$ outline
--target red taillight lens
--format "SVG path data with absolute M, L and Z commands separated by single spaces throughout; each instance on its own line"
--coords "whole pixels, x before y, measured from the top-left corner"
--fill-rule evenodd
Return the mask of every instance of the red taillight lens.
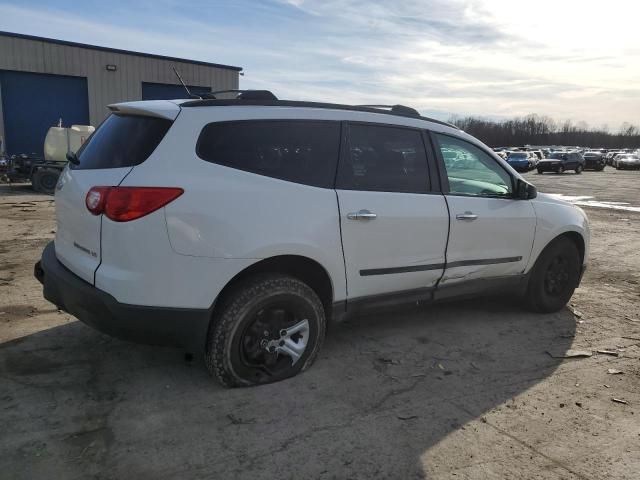
M 181 195 L 185 191 L 180 188 L 156 187 L 94 187 L 88 192 L 86 201 L 87 207 L 93 214 L 98 215 L 103 213 L 110 219 L 117 222 L 127 222 L 147 215 L 171 202 Z

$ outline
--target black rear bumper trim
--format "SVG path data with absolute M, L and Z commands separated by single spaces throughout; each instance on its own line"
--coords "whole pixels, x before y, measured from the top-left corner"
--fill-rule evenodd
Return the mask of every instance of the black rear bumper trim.
M 211 309 L 194 309 L 131 305 L 118 302 L 114 297 L 86 282 L 65 267 L 56 257 L 54 243 L 50 242 L 44 249 L 41 260 L 34 267 L 34 275 L 43 285 L 43 294 L 46 299 L 86 324 L 104 333 L 124 340 L 157 345 L 168 345 L 182 347 L 195 354 L 199 354 L 204 351 L 211 313 Z

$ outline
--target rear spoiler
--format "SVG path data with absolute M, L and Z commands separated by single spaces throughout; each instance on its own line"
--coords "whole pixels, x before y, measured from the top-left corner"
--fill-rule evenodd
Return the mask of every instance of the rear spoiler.
M 127 102 L 108 105 L 108 107 L 113 113 L 117 113 L 130 115 L 149 116 L 171 120 L 175 120 L 180 111 L 180 107 L 175 103 L 164 100 L 153 100 L 151 101 L 141 101 Z

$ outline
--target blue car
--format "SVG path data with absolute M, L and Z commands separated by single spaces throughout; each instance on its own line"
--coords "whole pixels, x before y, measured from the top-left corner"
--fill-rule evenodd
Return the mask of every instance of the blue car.
M 528 152 L 518 151 L 514 152 L 509 152 L 509 153 L 506 159 L 509 164 L 517 171 L 522 172 L 526 172 L 535 167 L 534 162 L 531 156 Z

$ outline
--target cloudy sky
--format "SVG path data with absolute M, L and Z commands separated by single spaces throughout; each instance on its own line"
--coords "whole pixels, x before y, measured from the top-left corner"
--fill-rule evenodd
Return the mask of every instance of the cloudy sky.
M 624 122 L 640 124 L 640 2 L 633 0 L 537 0 L 533 2 L 506 0 L 243 0 L 214 1 L 210 0 L 75 1 L 59 0 L 55 2 L 35 0 L 0 2 L 0 30 L 29 34 L 93 44 L 241 66 L 246 70 L 241 80 L 241 88 L 268 88 L 281 98 L 351 103 L 401 103 L 416 107 L 423 113 L 447 119 L 451 114 L 507 117 L 536 113 L 560 120 L 586 121 L 591 126 L 607 125 L 614 131 Z

